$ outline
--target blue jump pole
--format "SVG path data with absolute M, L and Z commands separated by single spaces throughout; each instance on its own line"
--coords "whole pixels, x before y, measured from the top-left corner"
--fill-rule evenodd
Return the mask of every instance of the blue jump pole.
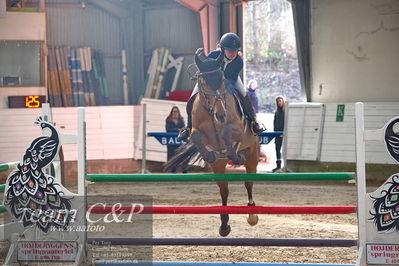
M 348 247 L 357 246 L 357 240 L 347 239 L 311 239 L 289 238 L 211 238 L 87 238 L 87 244 L 98 245 L 153 245 L 151 246 L 160 245 L 170 245 L 209 246 L 262 246 L 307 247 Z
M 97 266 L 108 266 L 112 265 L 125 266 L 139 265 L 152 266 L 197 266 L 201 265 L 212 266 L 356 266 L 353 264 L 312 264 L 290 263 L 268 263 L 246 262 L 183 262 L 169 261 L 165 262 L 161 261 L 148 262 L 132 261 L 108 261 L 103 260 L 99 261 L 95 261 Z

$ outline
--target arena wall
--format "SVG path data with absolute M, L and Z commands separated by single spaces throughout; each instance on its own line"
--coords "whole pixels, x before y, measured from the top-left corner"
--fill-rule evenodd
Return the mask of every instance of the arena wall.
M 358 101 L 369 102 L 376 102 L 399 101 L 399 95 L 397 91 L 399 80 L 397 73 L 399 58 L 398 46 L 399 40 L 399 3 L 395 1 L 365 0 L 349 0 L 345 1 L 335 0 L 311 0 L 310 44 L 311 56 L 311 102 L 354 102 Z

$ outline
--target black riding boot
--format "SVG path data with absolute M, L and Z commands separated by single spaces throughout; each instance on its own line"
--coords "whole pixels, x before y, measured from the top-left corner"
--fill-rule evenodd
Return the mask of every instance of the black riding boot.
M 281 160 L 279 159 L 277 159 L 276 164 L 277 165 L 276 168 L 273 169 L 272 172 L 276 172 L 277 170 L 281 169 Z
M 187 140 L 191 133 L 192 125 L 192 117 L 191 115 L 192 111 L 193 103 L 197 94 L 194 94 L 188 101 L 186 106 L 187 118 L 187 126 L 183 128 L 180 130 L 177 138 L 180 140 L 184 141 L 188 141 Z
M 256 120 L 255 112 L 254 112 L 252 104 L 248 95 L 241 99 L 243 99 L 243 110 L 247 118 L 251 123 L 252 127 L 252 131 L 253 131 L 255 135 L 257 135 L 263 132 L 265 129 L 258 124 Z

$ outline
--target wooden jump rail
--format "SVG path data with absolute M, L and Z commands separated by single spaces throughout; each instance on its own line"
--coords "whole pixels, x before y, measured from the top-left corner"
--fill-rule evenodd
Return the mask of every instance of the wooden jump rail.
M 322 173 L 264 173 L 250 174 L 246 173 L 242 174 L 167 174 L 87 174 L 86 180 L 93 182 L 195 182 L 236 181 L 342 181 L 354 179 L 355 174 L 351 172 L 324 172 Z
M 125 214 L 133 213 L 138 214 L 347 214 L 356 213 L 356 206 L 154 206 L 141 208 L 138 206 L 132 208 L 127 206 L 115 207 L 92 206 L 88 208 L 88 212 L 95 214 L 106 214 L 110 213 Z M 5 212 L 4 206 L 0 205 L 0 213 Z
M 171 246 L 175 245 L 204 246 L 273 246 L 296 247 L 352 247 L 357 245 L 357 240 L 347 239 L 313 239 L 291 238 L 88 238 L 86 243 L 94 245 L 143 245 L 160 246 L 167 245 Z
M 15 168 L 16 166 L 19 162 L 9 162 L 11 163 L 6 163 L 0 164 L 0 172 L 4 172 L 10 170 L 11 168 Z M 0 184 L 0 192 L 4 192 L 5 190 L 5 184 Z M 0 205 L 0 213 L 2 213 L 6 212 L 6 210 L 4 206 L 2 205 Z
M 6 163 L 0 164 L 0 172 L 4 172 L 9 170 L 14 167 L 14 169 L 19 162 L 9 162 L 11 163 Z
M 106 214 L 110 213 L 125 214 L 133 213 L 138 214 L 347 214 L 356 213 L 356 206 L 161 206 L 141 207 L 137 206 L 133 207 L 127 207 L 123 206 L 119 207 L 114 207 L 92 206 L 88 208 L 88 212 L 95 214 Z

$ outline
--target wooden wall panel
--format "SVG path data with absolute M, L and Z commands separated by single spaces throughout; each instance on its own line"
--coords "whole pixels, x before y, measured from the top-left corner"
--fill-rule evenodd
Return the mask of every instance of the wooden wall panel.
M 132 106 L 109 106 L 105 107 L 85 107 L 86 116 L 87 146 L 87 160 L 112 159 L 131 159 L 133 155 L 134 132 L 135 126 L 140 121 L 134 120 L 136 107 Z M 25 150 L 33 139 L 41 135 L 39 127 L 32 124 L 41 113 L 41 109 L 0 109 L 0 117 L 2 122 L 0 126 L 0 162 L 6 162 L 17 161 L 21 159 Z M 76 134 L 77 126 L 77 108 L 52 108 L 53 120 L 62 134 Z M 77 146 L 74 144 L 63 145 L 64 157 L 66 161 L 73 161 L 77 159 Z
M 290 160 L 316 160 L 318 156 L 318 141 L 320 133 L 320 115 L 322 111 L 322 107 L 320 106 L 309 105 L 305 107 L 303 106 L 291 105 L 288 112 L 287 139 L 288 148 L 287 151 L 287 158 Z
M 141 159 L 142 131 L 141 106 L 110 106 L 106 107 L 85 107 L 86 112 L 87 134 L 87 160 L 114 159 Z M 40 109 L 0 109 L 0 163 L 16 161 L 21 159 L 25 150 L 32 140 L 41 134 L 39 127 L 33 124 L 36 118 L 42 114 Z M 327 103 L 325 107 L 324 126 L 322 130 L 322 136 L 320 160 L 324 162 L 355 162 L 354 111 L 354 103 L 345 103 L 345 114 L 343 122 L 336 122 L 336 106 L 343 103 Z M 305 124 L 298 111 L 294 112 L 290 110 L 288 137 L 288 154 L 297 159 L 314 157 L 316 132 L 315 128 L 318 124 L 319 113 L 314 111 L 306 111 L 307 118 Z M 174 105 L 178 106 L 186 120 L 185 103 L 152 99 L 143 99 L 142 103 L 147 103 L 147 132 L 165 132 L 165 119 Z M 382 127 L 393 117 L 399 115 L 399 103 L 394 102 L 390 103 L 365 103 L 365 129 L 377 129 Z M 53 119 L 60 131 L 65 134 L 76 134 L 76 116 L 77 108 L 52 108 Z M 383 143 L 375 141 L 366 144 L 366 162 L 371 163 L 381 163 L 394 164 L 393 160 L 388 156 Z M 147 137 L 147 160 L 162 162 L 166 161 L 166 147 L 161 145 L 152 137 Z M 77 145 L 63 145 L 64 156 L 67 161 L 77 160 Z
M 326 106 L 325 120 L 323 134 L 323 140 L 321 150 L 321 160 L 328 162 L 355 162 L 355 130 L 354 103 L 328 103 Z M 382 127 L 392 118 L 399 115 L 399 107 L 398 103 L 379 103 L 365 102 L 365 129 L 378 129 Z M 391 164 L 393 161 L 386 152 L 384 143 L 375 141 L 366 143 L 366 161 L 369 163 L 384 163 Z M 336 118 L 337 104 L 345 104 L 345 114 L 343 122 L 336 122 Z
M 41 109 L 0 109 L 0 122 L 1 120 L 0 129 L 0 163 L 17 161 L 21 160 L 26 149 L 33 139 L 40 135 L 41 131 L 39 127 L 34 125 L 36 118 L 41 115 Z
M 325 106 L 324 125 L 322 129 L 322 139 L 320 148 L 320 161 L 327 162 L 355 162 L 355 122 L 354 103 L 327 103 Z M 300 108 L 293 108 L 289 107 L 288 130 L 287 137 L 288 149 L 287 154 L 289 160 L 314 160 L 314 154 L 317 142 L 316 141 L 317 127 L 319 119 L 317 112 L 308 110 L 304 113 Z M 365 129 L 377 129 L 382 127 L 392 118 L 399 115 L 399 106 L 397 102 L 379 103 L 366 102 L 365 105 Z M 366 161 L 369 163 L 384 163 L 389 164 L 394 163 L 385 150 L 384 143 L 375 141 L 366 143 Z M 345 111 L 344 120 L 341 122 L 336 122 L 337 104 L 345 104 Z

